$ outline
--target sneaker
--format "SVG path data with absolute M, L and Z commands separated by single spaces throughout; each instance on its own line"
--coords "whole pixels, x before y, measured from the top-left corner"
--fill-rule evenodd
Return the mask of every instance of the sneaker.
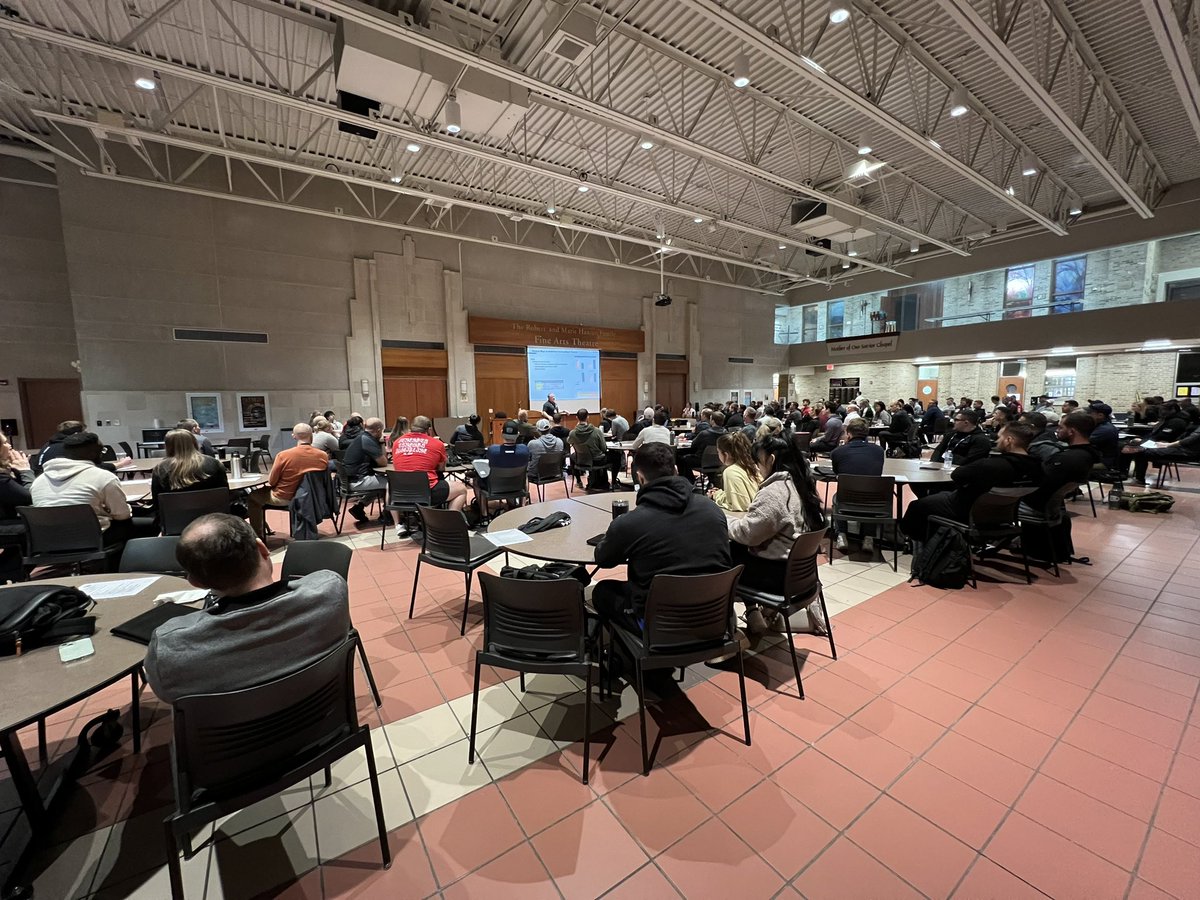
M 746 624 L 746 630 L 752 635 L 760 635 L 765 633 L 769 630 L 762 612 L 758 607 L 754 607 L 746 612 L 745 618 Z
M 361 504 L 357 504 L 350 507 L 348 511 L 357 523 L 363 523 L 368 521 L 364 506 Z
M 410 539 L 412 535 L 405 526 L 401 525 L 396 527 L 396 535 L 397 539 Z
M 875 549 L 875 541 L 873 536 L 864 536 L 862 542 L 862 548 L 865 552 L 869 552 L 873 553 Z
M 843 552 L 849 552 L 849 544 L 848 539 L 845 533 L 841 533 L 839 532 L 836 537 L 836 549 Z

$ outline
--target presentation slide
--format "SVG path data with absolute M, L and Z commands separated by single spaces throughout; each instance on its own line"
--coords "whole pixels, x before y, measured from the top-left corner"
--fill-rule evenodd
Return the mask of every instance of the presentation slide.
M 581 407 L 595 413 L 600 407 L 600 364 L 599 351 L 594 349 L 553 348 L 532 346 L 527 348 L 528 381 L 531 393 L 529 409 L 540 412 L 548 394 L 554 394 L 560 411 L 572 414 Z

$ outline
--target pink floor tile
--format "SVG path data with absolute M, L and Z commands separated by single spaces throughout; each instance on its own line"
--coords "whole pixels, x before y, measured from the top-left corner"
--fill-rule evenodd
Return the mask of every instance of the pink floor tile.
M 954 894 L 955 900 L 1044 900 L 1046 895 L 1010 872 L 985 857 L 980 856 L 977 860 Z
M 905 900 L 922 897 L 920 893 L 847 837 L 842 836 L 795 880 L 794 885 L 808 900 L 845 900 L 849 898 L 887 898 L 891 900 Z
M 707 820 L 712 814 L 691 792 L 687 787 L 667 771 L 653 773 L 651 777 L 636 778 L 607 794 L 604 801 L 629 832 L 651 856 L 657 855 Z
M 605 805 L 597 801 L 557 823 L 531 839 L 532 844 L 562 893 L 568 897 L 595 897 L 622 881 L 647 861 L 647 856 Z
M 489 785 L 466 795 L 462 798 L 427 815 L 419 823 L 422 837 L 428 849 L 435 873 L 441 886 L 448 885 L 521 842 L 525 837 L 499 790 Z
M 1138 858 L 1147 828 L 1146 823 L 1044 775 L 1037 775 L 1015 806 L 1016 811 L 1060 835 L 1127 870 L 1132 870 Z
M 522 843 L 453 884 L 444 891 L 443 896 L 447 900 L 461 900 L 501 898 L 512 898 L 516 900 L 554 900 L 559 894 L 541 862 L 528 843 Z
M 927 763 L 919 761 L 887 791 L 890 795 L 968 845 L 977 849 L 983 846 L 1008 810 L 1007 806 Z
M 923 757 L 925 761 L 1004 804 L 1013 803 L 1032 775 L 1031 769 L 989 748 L 951 731 L 929 751 Z
M 1116 900 L 1123 897 L 1129 875 L 1118 867 L 1021 815 L 1014 813 L 1004 823 L 986 849 L 985 855 L 1017 876 L 1052 897 L 1086 897 L 1090 900 Z
M 836 831 L 807 807 L 773 782 L 765 781 L 725 809 L 720 819 L 753 848 L 784 878 L 790 879 L 819 854 L 836 835 Z
M 1138 872 L 1140 878 L 1182 900 L 1196 896 L 1197 888 L 1200 883 L 1200 854 L 1194 844 L 1189 844 L 1170 834 L 1155 828 L 1151 832 Z
M 851 721 L 844 723 L 817 742 L 816 748 L 881 790 L 897 778 L 911 763 L 913 758 L 910 753 L 867 729 Z
M 750 898 L 771 898 L 783 886 L 784 880 L 747 844 L 732 830 L 714 817 L 656 858 L 657 864 L 686 897 L 715 896 L 736 896 Z
M 879 796 L 879 790 L 817 750 L 811 748 L 771 777 L 774 781 L 836 828 L 843 829 Z

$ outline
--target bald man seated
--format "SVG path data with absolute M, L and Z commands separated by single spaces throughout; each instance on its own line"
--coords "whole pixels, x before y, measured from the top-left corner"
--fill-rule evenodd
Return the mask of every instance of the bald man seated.
M 210 589 L 217 601 L 204 610 L 168 621 L 154 631 L 145 660 L 146 678 L 159 699 L 172 704 L 182 697 L 239 690 L 270 682 L 319 660 L 346 640 L 351 626 L 347 584 L 341 576 L 331 571 L 318 571 L 286 583 L 275 581 L 268 549 L 243 520 L 227 514 L 207 514 L 184 529 L 175 555 L 193 586 Z
M 295 496 L 305 475 L 310 472 L 327 472 L 329 457 L 325 452 L 313 446 L 313 429 L 306 423 L 297 423 L 291 432 L 297 446 L 276 453 L 266 486 L 251 492 L 247 498 L 250 524 L 256 535 L 264 535 L 264 510 L 267 505 L 287 505 Z

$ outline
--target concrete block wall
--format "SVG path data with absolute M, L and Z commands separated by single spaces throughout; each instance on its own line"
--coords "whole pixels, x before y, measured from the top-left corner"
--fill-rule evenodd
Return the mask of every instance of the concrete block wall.
M 1101 399 L 1108 403 L 1117 411 L 1125 411 L 1135 400 L 1148 395 L 1172 396 L 1173 392 L 1178 353 L 1170 351 L 1146 353 L 1114 353 L 1078 358 L 1076 366 L 1077 399 L 1082 403 L 1089 399 Z

